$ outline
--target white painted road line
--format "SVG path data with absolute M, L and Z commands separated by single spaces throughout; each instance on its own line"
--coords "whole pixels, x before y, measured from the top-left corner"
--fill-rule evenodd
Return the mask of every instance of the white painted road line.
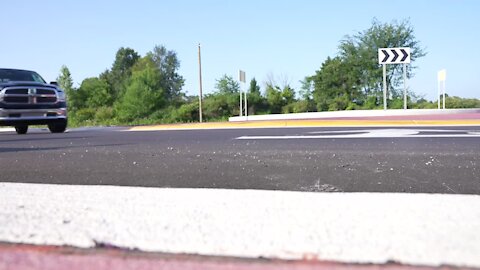
M 350 139 L 373 138 L 465 138 L 480 137 L 480 135 L 468 134 L 454 134 L 452 135 L 421 135 L 399 136 L 378 136 L 372 137 L 372 136 L 338 135 L 326 136 L 328 135 L 296 135 L 288 136 L 290 135 L 282 136 L 241 136 L 234 139 L 241 140 L 266 140 L 289 139 Z
M 192 189 L 171 189 L 105 186 L 82 186 L 0 183 L 0 241 L 36 244 L 65 245 L 88 248 L 98 243 L 105 243 L 116 246 L 151 251 L 226 256 L 279 258 L 286 259 L 300 259 L 306 256 L 326 260 L 365 263 L 382 263 L 391 260 L 407 264 L 437 266 L 443 264 L 462 266 L 480 267 L 480 196 L 468 195 L 351 193 L 312 193 L 273 191 Z
M 377 138 L 465 138 L 480 137 L 480 131 L 472 130 L 459 130 L 451 129 L 453 130 L 419 129 L 367 129 L 363 130 L 347 130 L 308 132 L 315 135 L 290 135 L 268 136 L 242 136 L 235 138 L 238 140 L 267 140 L 290 139 L 334 139 Z

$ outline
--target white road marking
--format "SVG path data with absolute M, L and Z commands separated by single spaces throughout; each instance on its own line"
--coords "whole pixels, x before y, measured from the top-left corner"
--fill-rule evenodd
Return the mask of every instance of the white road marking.
M 316 135 L 289 135 L 267 136 L 242 136 L 235 138 L 238 140 L 267 140 L 290 139 L 344 139 L 367 138 L 455 138 L 476 137 L 480 137 L 480 131 L 472 130 L 457 130 L 413 129 L 367 129 L 365 130 L 347 130 L 325 131 L 311 132 L 307 133 Z M 422 132 L 427 132 L 431 134 L 422 134 Z
M 406 129 L 398 128 L 389 128 L 387 129 L 365 129 L 359 130 L 361 129 L 341 130 L 325 131 L 321 131 L 307 132 L 310 134 L 320 134 L 343 133 L 360 133 L 381 134 L 404 135 L 412 135 L 417 134 L 421 132 L 440 133 L 462 132 L 466 133 L 469 132 L 478 134 L 480 131 L 471 130 L 457 129 L 414 129 L 410 128 Z
M 444 264 L 462 266 L 480 267 L 480 196 L 474 195 L 406 194 L 370 193 L 319 193 L 240 190 L 183 189 L 100 186 L 82 186 L 0 183 L 0 241 L 37 244 L 64 245 L 88 248 L 100 242 L 122 247 L 151 251 L 226 256 L 300 259 L 306 256 L 326 260 L 363 263 L 382 263 L 391 260 L 406 264 L 438 266 Z

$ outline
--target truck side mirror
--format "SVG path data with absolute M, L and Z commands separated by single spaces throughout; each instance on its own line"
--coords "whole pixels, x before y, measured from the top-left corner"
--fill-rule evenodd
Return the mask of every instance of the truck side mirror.
M 58 83 L 55 81 L 51 81 L 50 84 L 53 85 L 58 86 Z

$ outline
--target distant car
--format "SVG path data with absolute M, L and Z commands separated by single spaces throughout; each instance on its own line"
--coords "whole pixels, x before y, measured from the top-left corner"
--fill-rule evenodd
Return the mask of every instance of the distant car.
M 14 69 L 4 69 L 0 68 L 0 125 L 5 126 L 14 126 L 17 134 L 26 134 L 28 130 L 28 125 L 48 125 L 49 130 L 53 133 L 61 133 L 65 131 L 67 127 L 67 108 L 65 92 L 57 86 L 56 82 L 47 83 L 40 75 L 33 71 Z

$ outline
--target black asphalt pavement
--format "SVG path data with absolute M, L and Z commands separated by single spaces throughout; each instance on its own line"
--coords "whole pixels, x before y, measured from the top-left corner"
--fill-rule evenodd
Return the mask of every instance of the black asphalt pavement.
M 480 127 L 455 127 L 427 128 L 433 132 L 423 131 L 424 137 L 374 138 L 327 138 L 255 139 L 237 140 L 243 136 L 290 136 L 318 134 L 334 135 L 349 134 L 351 130 L 368 128 L 318 128 L 255 129 L 193 130 L 128 132 L 126 128 L 93 128 L 73 129 L 64 134 L 51 134 L 45 130 L 34 130 L 25 135 L 17 135 L 13 132 L 0 132 L 0 182 L 15 182 L 62 184 L 138 186 L 159 187 L 259 189 L 322 192 L 388 192 L 480 194 L 480 137 L 428 137 L 432 134 L 438 134 L 437 130 L 452 130 L 443 134 L 455 134 L 456 130 L 480 130 Z

